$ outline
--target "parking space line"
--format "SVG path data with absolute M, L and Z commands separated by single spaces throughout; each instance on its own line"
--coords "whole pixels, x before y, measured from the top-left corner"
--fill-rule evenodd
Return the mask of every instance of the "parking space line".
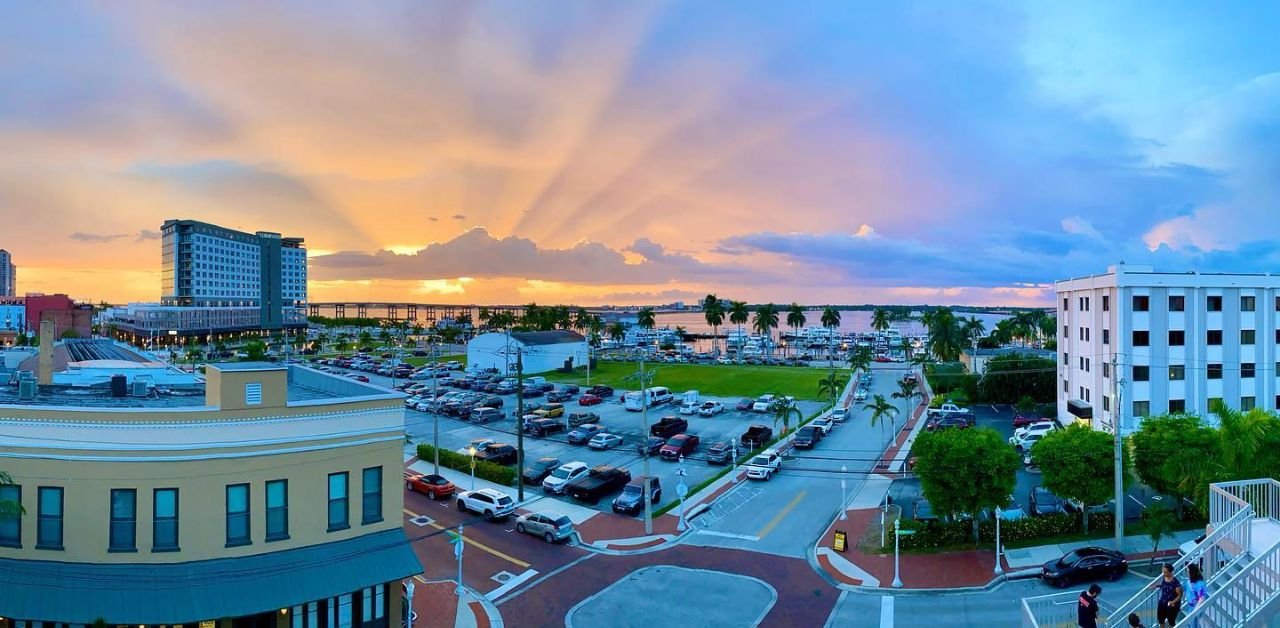
M 509 562 L 527 569 L 531 567 L 530 563 L 520 560 L 472 539 L 464 534 L 464 539 L 465 543 Z M 447 527 L 439 524 L 433 521 L 429 525 L 439 530 L 453 529 L 453 527 Z M 407 509 L 403 509 L 404 513 L 411 518 L 415 518 L 421 516 Z
M 761 539 L 765 538 L 788 515 L 803 499 L 807 494 L 807 490 L 801 490 L 798 494 L 763 527 L 755 536 Z

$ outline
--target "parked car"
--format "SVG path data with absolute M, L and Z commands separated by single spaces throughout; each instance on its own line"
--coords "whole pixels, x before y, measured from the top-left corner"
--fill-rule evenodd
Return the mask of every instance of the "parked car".
M 772 408 L 773 404 L 777 398 L 774 394 L 765 394 L 755 400 L 751 407 L 751 411 L 759 413 L 769 412 Z
M 582 406 L 590 406 L 603 403 L 603 398 L 597 395 L 590 393 L 584 393 L 579 399 L 578 403 Z
M 540 485 L 546 477 L 563 464 L 559 458 L 551 457 L 542 457 L 527 466 L 522 473 L 522 481 L 526 484 Z
M 518 454 L 516 449 L 513 445 L 495 443 L 487 446 L 483 452 L 477 453 L 475 457 L 478 462 L 488 462 L 503 465 L 511 465 L 517 462 Z
M 756 400 L 749 398 L 744 398 L 739 400 L 735 406 L 735 410 L 740 411 L 750 411 Z
M 688 421 L 676 416 L 666 416 L 661 418 L 658 422 L 650 426 L 650 435 L 668 438 L 677 434 L 685 432 L 688 428 Z
M 1031 434 L 1047 434 L 1059 428 L 1055 420 L 1035 422 L 1021 428 L 1015 429 L 1012 439 L 1020 439 Z
M 562 514 L 546 512 L 535 512 L 520 515 L 517 519 L 515 528 L 517 532 L 529 534 L 542 537 L 547 543 L 553 543 L 567 539 L 572 535 L 574 529 L 572 521 L 568 516 Z
M 449 497 L 455 493 L 456 487 L 448 479 L 436 474 L 428 474 L 406 473 L 406 490 L 424 494 L 433 500 Z
M 580 389 L 578 385 L 572 384 L 563 384 L 559 390 L 567 393 L 571 395 L 577 395 Z
M 492 407 L 480 407 L 472 409 L 470 416 L 470 421 L 474 423 L 482 424 L 497 420 L 501 420 L 504 417 L 502 411 Z
M 1001 520 L 1010 521 L 1027 518 L 1028 514 L 1018 502 L 1010 495 L 1005 505 L 996 509 L 996 514 Z
M 698 436 L 691 434 L 685 434 L 681 433 L 671 437 L 667 441 L 661 448 L 659 453 L 664 459 L 675 460 L 680 456 L 688 456 L 695 451 L 699 442 Z
M 1035 432 L 1019 436 L 1010 437 L 1009 444 L 1015 447 L 1018 452 L 1029 452 L 1036 442 L 1043 438 L 1047 432 Z
M 823 438 L 823 432 L 819 429 L 811 425 L 799 428 L 796 432 L 793 441 L 793 447 L 800 449 L 811 449 Z
M 623 443 L 623 437 L 620 435 L 601 432 L 595 435 L 591 439 L 588 443 L 588 447 L 593 449 L 606 450 L 610 449 Z
M 835 408 L 831 413 L 830 418 L 836 423 L 842 423 L 846 421 L 848 414 L 847 408 Z
M 631 473 L 625 469 L 605 465 L 601 465 L 591 469 L 587 474 L 568 483 L 565 492 L 575 499 L 589 503 L 596 503 L 601 497 L 625 486 L 631 479 Z
M 698 407 L 697 412 L 700 416 L 709 417 L 714 416 L 724 411 L 723 403 L 715 401 L 705 401 Z
M 636 451 L 641 455 L 657 455 L 666 442 L 664 438 L 655 436 L 651 436 L 636 445 Z
M 541 388 L 527 387 L 521 392 L 520 396 L 523 398 L 532 398 L 541 397 L 545 394 Z
M 1029 497 L 1030 515 L 1037 516 L 1062 513 L 1066 513 L 1067 509 L 1065 501 L 1046 488 L 1038 485 L 1033 488 Z
M 567 440 L 569 444 L 585 444 L 598 434 L 603 432 L 604 426 L 597 424 L 583 424 L 569 432 L 567 436 Z
M 700 408 L 700 404 L 694 401 L 685 401 L 680 404 L 678 411 L 680 415 L 689 415 L 696 414 Z
M 614 499 L 611 506 L 614 512 L 631 515 L 637 514 L 643 509 L 645 482 L 649 483 L 650 504 L 655 505 L 660 502 L 662 493 L 659 478 L 654 476 L 640 476 L 627 483 L 621 494 Z
M 575 428 L 587 423 L 595 423 L 599 422 L 600 418 L 596 413 L 590 412 L 575 412 L 567 415 L 567 423 L 570 428 Z
M 603 398 L 612 397 L 614 393 L 614 389 L 612 387 L 603 385 L 597 385 L 586 390 L 585 392 L 592 395 Z
M 546 393 L 546 399 L 551 402 L 563 402 L 571 400 L 573 395 L 567 391 L 557 390 Z
M 475 439 L 472 439 L 467 447 L 460 448 L 455 452 L 464 455 L 471 455 L 473 451 L 477 454 L 484 451 L 489 445 L 496 443 L 495 439 L 487 438 L 479 438 Z
M 1198 545 L 1204 541 L 1207 536 L 1205 533 L 1195 538 L 1180 545 L 1178 549 L 1178 554 L 1180 558 L 1192 552 Z
M 938 517 L 929 501 L 923 497 L 916 500 L 914 504 L 912 517 L 915 521 L 928 522 L 937 521 Z
M 948 416 L 931 420 L 925 425 L 929 431 L 937 431 L 951 428 L 958 429 L 966 429 L 970 427 L 970 423 L 965 417 L 959 416 Z
M 763 445 L 773 438 L 773 430 L 768 426 L 756 424 L 750 426 L 746 432 L 740 438 L 740 445 L 747 450 L 753 450 L 763 446 Z
M 756 479 L 769 480 L 774 473 L 780 471 L 782 457 L 780 453 L 773 449 L 769 449 L 759 453 L 751 458 L 747 465 L 747 475 L 748 479 Z
M 1056 587 L 1062 588 L 1074 583 L 1101 580 L 1113 581 L 1124 575 L 1128 569 L 1127 559 L 1123 553 L 1098 547 L 1084 547 L 1066 553 L 1061 558 L 1049 561 L 1043 565 L 1041 576 L 1046 583 Z
M 708 447 L 706 457 L 709 464 L 723 465 L 732 463 L 733 449 L 731 441 L 718 441 Z
M 532 422 L 526 429 L 529 434 L 535 437 L 544 437 L 551 434 L 564 431 L 566 428 L 565 424 L 555 419 L 541 418 L 535 418 Z
M 1038 414 L 1031 414 L 1019 412 L 1015 414 L 1012 420 L 1012 424 L 1015 429 L 1026 427 L 1032 424 L 1043 421 L 1052 421 L 1052 419 L 1038 417 Z
M 824 417 L 820 418 L 817 418 L 809 424 L 821 431 L 824 437 L 829 435 L 835 428 L 835 422 L 829 417 Z
M 866 401 L 868 393 L 867 389 L 859 387 L 855 392 L 854 399 L 856 401 Z
M 483 488 L 476 490 L 459 493 L 456 500 L 457 507 L 460 512 L 475 512 L 491 519 L 503 518 L 513 513 L 515 509 L 515 500 L 503 492 L 488 488 Z
M 542 418 L 557 418 L 562 416 L 566 413 L 563 404 L 557 403 L 549 403 L 544 405 L 539 409 L 533 412 L 535 414 Z
M 562 465 L 550 473 L 542 482 L 542 487 L 545 492 L 556 494 L 563 494 L 568 483 L 588 473 L 589 467 L 584 463 L 579 461 L 575 461 Z

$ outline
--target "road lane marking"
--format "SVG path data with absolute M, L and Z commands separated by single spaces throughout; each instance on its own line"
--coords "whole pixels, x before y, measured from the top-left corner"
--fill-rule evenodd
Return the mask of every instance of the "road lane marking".
M 415 579 L 424 584 L 428 584 L 428 581 L 420 575 L 415 575 L 414 578 Z
M 758 539 L 763 539 L 800 503 L 807 494 L 807 490 L 801 490 L 787 505 L 756 534 Z
M 484 594 L 484 597 L 492 601 L 498 598 L 538 575 L 538 571 L 531 569 L 527 569 L 520 574 L 510 578 L 506 582 L 496 589 Z
M 743 534 L 729 533 L 706 529 L 696 530 L 697 534 L 714 536 L 751 541 L 758 541 L 760 537 Z
M 881 597 L 881 617 L 880 624 L 881 628 L 893 628 L 894 624 L 894 597 L 887 595 Z
M 483 544 L 468 537 L 464 533 L 463 537 L 466 544 L 491 554 L 512 563 L 527 569 L 531 567 L 530 563 L 523 561 Z M 456 526 L 443 526 L 433 521 L 427 524 L 439 530 L 448 530 L 456 528 Z M 412 518 L 418 517 L 419 515 L 407 509 L 402 509 L 405 514 Z

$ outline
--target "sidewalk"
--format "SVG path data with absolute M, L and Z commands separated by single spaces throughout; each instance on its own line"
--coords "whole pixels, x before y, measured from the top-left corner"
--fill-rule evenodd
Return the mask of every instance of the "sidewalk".
M 1010 569 L 1038 568 L 1046 562 L 1060 557 L 1069 551 L 1083 547 L 1092 546 L 1112 547 L 1112 538 L 1052 545 L 1048 545 L 1017 549 L 1006 549 L 1004 553 L 1005 563 Z M 1124 537 L 1123 551 L 1131 560 L 1149 558 L 1155 553 L 1150 537 L 1142 535 Z M 1156 556 L 1176 556 L 1177 549 L 1181 544 L 1194 539 L 1203 534 L 1203 530 L 1194 529 L 1175 532 L 1161 541 L 1160 549 Z
M 456 594 L 456 582 L 451 580 L 427 581 L 415 576 L 415 587 L 412 604 L 415 615 L 413 623 L 414 628 L 501 628 L 504 624 L 502 617 L 493 605 L 470 589 L 461 597 Z

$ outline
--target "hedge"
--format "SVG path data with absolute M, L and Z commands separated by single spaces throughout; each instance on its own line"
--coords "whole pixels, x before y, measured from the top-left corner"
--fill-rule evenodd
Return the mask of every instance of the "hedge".
M 515 468 L 479 460 L 475 466 L 475 477 L 506 486 L 514 486 L 517 476 L 517 472 Z M 441 448 L 439 452 L 440 465 L 470 474 L 472 461 L 470 456 Z M 435 448 L 427 443 L 417 445 L 417 454 L 419 459 L 423 461 L 434 461 Z
M 968 521 L 950 522 L 921 522 L 903 519 L 901 525 L 903 529 L 915 530 L 915 534 L 901 537 L 900 544 L 903 549 L 913 549 L 928 550 L 973 544 L 972 524 Z M 1001 522 L 1001 542 L 1006 543 L 1083 533 L 1083 515 L 1077 514 L 1054 514 Z M 1089 522 L 1090 531 L 1105 530 L 1113 528 L 1114 514 L 1109 512 L 1090 513 Z M 988 520 L 979 523 L 979 538 L 982 543 L 995 542 L 995 521 Z

